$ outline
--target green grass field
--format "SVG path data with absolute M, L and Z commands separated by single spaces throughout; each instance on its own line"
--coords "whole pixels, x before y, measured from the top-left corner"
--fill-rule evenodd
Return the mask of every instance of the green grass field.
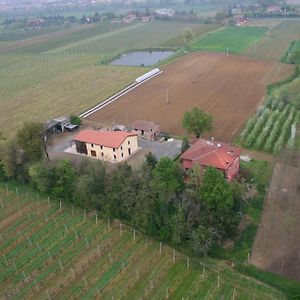
M 229 52 L 239 54 L 245 51 L 248 47 L 257 42 L 262 38 L 266 31 L 266 29 L 257 27 L 224 27 L 223 29 L 210 33 L 199 39 L 199 40 L 192 44 L 192 49 L 210 51 L 225 52 L 228 47 Z
M 90 212 L 86 213 L 68 206 L 63 203 L 61 209 L 58 203 L 41 196 L 29 190 L 24 186 L 16 186 L 9 184 L 7 189 L 3 182 L 0 186 L 0 252 L 0 298 L 5 298 L 8 294 L 15 299 L 43 299 L 47 298 L 62 299 L 78 298 L 83 299 L 184 299 L 286 299 L 280 291 L 247 276 L 240 274 L 220 260 L 208 258 L 201 259 L 193 258 L 176 251 L 163 244 L 160 252 L 160 244 L 127 226 L 120 225 L 118 221 L 110 222 L 96 218 L 95 213 Z

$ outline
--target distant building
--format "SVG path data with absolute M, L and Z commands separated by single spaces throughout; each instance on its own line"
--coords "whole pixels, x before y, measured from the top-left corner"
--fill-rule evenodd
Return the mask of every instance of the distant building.
M 277 5 L 271 5 L 267 7 L 267 12 L 270 13 L 280 13 L 281 11 L 281 7 Z
M 141 18 L 141 22 L 146 23 L 146 22 L 150 22 L 154 20 L 154 16 L 142 16 Z
M 138 150 L 138 145 L 137 134 L 133 132 L 113 131 L 104 131 L 104 132 L 92 130 L 82 130 L 76 135 L 74 139 L 76 146 L 76 151 L 81 154 L 96 158 L 101 160 L 113 162 L 120 162 L 124 160 L 130 156 Z
M 112 19 L 111 22 L 111 24 L 120 24 L 123 22 L 121 20 L 117 19 Z
M 172 9 L 168 9 L 165 8 L 161 9 L 155 10 L 155 14 L 158 16 L 163 17 L 173 17 L 175 13 L 176 12 Z
M 44 25 L 44 20 L 40 18 L 32 18 L 34 19 L 30 19 L 28 22 L 28 26 L 31 27 L 40 27 Z
M 213 167 L 219 170 L 224 174 L 225 178 L 229 181 L 239 174 L 240 157 L 241 149 L 230 145 L 225 143 L 221 143 L 209 140 L 202 139 L 198 139 L 190 148 L 181 155 L 182 163 L 184 169 L 187 170 L 192 168 L 194 164 L 198 164 L 204 169 L 209 166 Z
M 130 14 L 128 15 L 122 19 L 122 22 L 126 24 L 129 24 L 134 22 L 134 20 L 135 22 L 137 18 L 135 14 Z
M 131 128 L 139 134 L 139 135 L 144 136 L 149 139 L 153 139 L 157 137 L 160 133 L 160 125 L 157 123 L 145 121 L 137 120 L 131 126 Z

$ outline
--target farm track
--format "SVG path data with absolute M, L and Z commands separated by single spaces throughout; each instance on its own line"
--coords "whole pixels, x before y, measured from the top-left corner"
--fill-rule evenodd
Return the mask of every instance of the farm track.
M 145 237 L 137 232 L 135 239 L 132 229 L 122 226 L 122 232 L 118 222 L 112 222 L 109 229 L 107 223 L 99 219 L 96 225 L 94 214 L 89 214 L 85 217 L 83 212 L 73 210 L 63 205 L 62 212 L 56 202 L 50 201 L 50 209 L 47 199 L 36 200 L 36 195 L 28 194 L 21 190 L 17 197 L 11 189 L 8 197 L 4 186 L 0 184 L 0 195 L 3 205 L 3 209 L 9 216 L 15 212 L 21 212 L 21 216 L 7 226 L 1 231 L 0 250 L 2 254 L 0 258 L 0 298 L 12 297 L 16 299 L 37 299 L 53 297 L 55 299 L 119 299 L 163 299 L 167 296 L 171 299 L 180 299 L 187 296 L 191 299 L 223 299 L 221 295 L 226 295 L 225 299 L 231 299 L 234 287 L 236 291 L 236 299 L 247 299 L 246 295 L 261 295 L 265 299 L 281 299 L 281 294 L 275 290 L 252 279 L 245 279 L 233 271 L 218 265 L 214 265 L 211 261 L 207 264 L 191 258 L 187 269 L 187 257 L 176 251 L 176 263 L 172 261 L 173 251 L 170 247 L 163 245 L 161 254 L 159 250 L 159 243 Z M 24 213 L 28 205 L 34 209 L 29 213 Z M 220 286 L 216 286 L 218 273 L 221 279 Z M 205 277 L 202 276 L 202 265 L 205 265 Z M 24 207 L 18 207 L 24 201 Z M 5 220 L 4 214 L 1 220 Z
M 231 55 L 227 57 L 223 54 L 201 52 L 187 55 L 179 60 L 162 68 L 163 74 L 149 81 L 122 97 L 117 101 L 90 115 L 87 119 L 109 125 L 115 122 L 121 124 L 130 124 L 138 119 L 150 120 L 161 123 L 161 129 L 175 135 L 184 135 L 185 131 L 182 127 L 181 122 L 184 112 L 196 105 L 212 115 L 215 129 L 209 135 L 224 141 L 233 141 L 239 134 L 247 120 L 256 110 L 263 98 L 265 86 L 275 80 L 282 80 L 292 73 L 293 67 L 276 63 L 260 61 L 242 56 Z M 275 77 L 268 74 L 272 70 L 276 70 Z M 166 97 L 167 91 L 169 96 L 167 104 Z

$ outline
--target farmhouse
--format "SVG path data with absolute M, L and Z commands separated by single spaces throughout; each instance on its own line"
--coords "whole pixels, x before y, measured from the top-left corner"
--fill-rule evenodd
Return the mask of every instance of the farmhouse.
M 138 150 L 138 145 L 137 134 L 133 132 L 111 131 L 104 131 L 104 132 L 92 130 L 82 130 L 76 135 L 74 139 L 76 146 L 76 151 L 81 154 L 107 161 L 114 162 L 120 162 L 124 160 L 130 156 Z
M 208 165 L 216 168 L 223 172 L 228 181 L 232 180 L 239 172 L 239 157 L 242 149 L 237 148 L 225 143 L 221 143 L 212 141 L 213 140 L 198 139 L 190 148 L 181 155 L 182 163 L 185 170 L 191 169 L 194 164 L 198 164 L 205 169 Z
M 140 135 L 144 136 L 149 139 L 153 139 L 157 137 L 160 133 L 160 125 L 157 123 L 145 121 L 137 120 L 131 126 L 133 130 L 134 130 Z

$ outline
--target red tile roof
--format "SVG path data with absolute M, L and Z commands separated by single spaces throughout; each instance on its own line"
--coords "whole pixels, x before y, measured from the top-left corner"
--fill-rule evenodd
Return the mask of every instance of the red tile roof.
M 132 125 L 131 127 L 134 129 L 140 130 L 149 131 L 152 129 L 156 130 L 157 129 L 159 128 L 159 123 L 150 122 L 148 121 L 136 120 Z
M 92 130 L 82 130 L 75 136 L 74 140 L 88 143 L 93 144 L 100 145 L 112 148 L 118 148 L 128 136 L 137 136 L 137 134 L 132 132 L 112 131 L 106 131 L 104 132 Z
M 204 166 L 212 166 L 219 169 L 225 170 L 230 167 L 235 160 L 241 154 L 241 149 L 230 145 L 225 143 L 214 142 L 209 140 L 200 139 L 193 144 L 190 148 L 181 155 L 181 158 L 185 160 L 189 160 L 200 164 Z

